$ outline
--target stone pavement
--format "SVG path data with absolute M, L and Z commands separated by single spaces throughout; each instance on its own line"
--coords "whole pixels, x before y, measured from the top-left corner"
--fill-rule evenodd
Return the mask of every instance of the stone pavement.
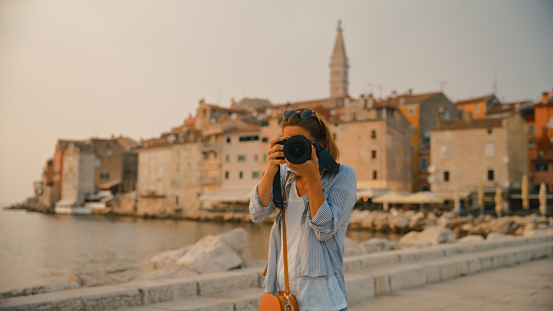
M 481 310 L 486 311 L 538 311 L 553 310 L 553 257 L 512 266 L 483 272 L 459 278 L 452 279 L 445 282 L 432 284 L 413 289 L 402 290 L 397 293 L 371 298 L 349 307 L 347 311 L 376 311 L 385 310 L 436 311 L 440 310 L 449 311 Z

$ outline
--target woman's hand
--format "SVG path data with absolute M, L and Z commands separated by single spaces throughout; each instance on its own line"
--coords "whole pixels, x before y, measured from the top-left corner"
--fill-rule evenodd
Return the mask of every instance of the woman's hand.
M 276 137 L 270 141 L 270 148 L 267 153 L 268 157 L 267 158 L 268 166 L 267 171 L 270 171 L 274 173 L 278 170 L 280 164 L 285 164 L 283 149 L 284 145 L 278 144 L 276 144 L 284 139 L 283 137 Z M 283 158 L 281 159 L 277 159 L 277 157 Z
M 321 181 L 318 162 L 318 158 L 316 154 L 315 147 L 311 145 L 312 149 L 311 159 L 302 164 L 296 164 L 290 163 L 287 159 L 286 162 L 287 166 L 295 171 L 297 175 L 306 178 L 306 181 L 320 184 Z

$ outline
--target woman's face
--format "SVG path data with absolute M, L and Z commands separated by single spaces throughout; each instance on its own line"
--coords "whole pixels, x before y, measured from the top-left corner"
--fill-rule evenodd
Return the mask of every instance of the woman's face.
M 309 139 L 314 140 L 314 138 L 310 135 L 309 131 L 302 127 L 298 126 L 294 126 L 290 125 L 291 126 L 286 126 L 283 130 L 283 136 L 285 139 L 289 139 L 290 137 L 298 135 L 302 135 Z

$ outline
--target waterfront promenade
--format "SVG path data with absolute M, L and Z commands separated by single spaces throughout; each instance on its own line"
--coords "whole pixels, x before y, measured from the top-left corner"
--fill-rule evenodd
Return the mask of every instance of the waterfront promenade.
M 553 257 L 529 262 L 514 266 L 488 271 L 473 275 L 454 279 L 441 283 L 428 285 L 413 289 L 408 289 L 391 294 L 365 300 L 349 307 L 347 311 L 384 311 L 395 310 L 456 311 L 475 310 L 490 311 L 494 310 L 509 311 L 545 311 L 553 310 Z
M 536 302 L 536 310 L 549 302 L 540 291 L 530 291 L 524 284 L 540 284 L 542 291 L 551 292 L 551 277 L 540 283 L 532 279 L 539 278 L 539 273 L 521 272 L 510 274 L 505 269 L 524 269 L 538 262 L 544 271 L 553 271 L 547 264 L 551 265 L 553 253 L 553 234 L 533 237 L 509 237 L 498 240 L 467 243 L 453 243 L 424 248 L 407 249 L 346 257 L 344 261 L 344 270 L 350 306 L 352 310 L 375 310 L 380 305 L 381 309 L 393 310 L 406 308 L 391 308 L 385 300 L 408 306 L 410 310 L 447 310 L 451 307 L 455 310 L 496 310 L 494 304 L 509 304 L 508 299 L 513 299 L 513 307 L 509 309 L 502 308 L 497 310 L 516 310 L 517 305 Z M 263 292 L 261 287 L 263 266 L 220 273 L 201 275 L 183 279 L 151 281 L 85 288 L 49 293 L 26 297 L 11 298 L 0 301 L 0 310 L 125 310 L 130 311 L 191 310 L 246 310 L 259 310 L 259 300 Z M 418 305 L 409 302 L 417 294 L 408 294 L 413 290 L 422 290 Z M 508 296 L 500 295 L 503 291 L 514 292 Z M 444 290 L 443 297 L 432 292 Z M 459 286 L 451 286 L 457 281 L 462 281 Z M 520 296 L 513 294 L 518 287 Z M 463 303 L 472 308 L 462 308 Z M 531 296 L 527 301 L 523 296 Z M 476 281 L 470 281 L 476 275 Z M 489 309 L 484 306 L 489 303 Z

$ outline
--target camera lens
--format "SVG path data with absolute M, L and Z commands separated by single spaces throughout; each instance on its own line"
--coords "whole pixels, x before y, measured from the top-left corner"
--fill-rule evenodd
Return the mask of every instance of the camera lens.
M 311 159 L 311 144 L 309 140 L 305 136 L 301 135 L 297 135 L 292 137 L 288 139 L 284 146 L 283 151 L 286 158 L 289 162 L 296 164 L 301 164 L 306 162 L 306 161 Z

